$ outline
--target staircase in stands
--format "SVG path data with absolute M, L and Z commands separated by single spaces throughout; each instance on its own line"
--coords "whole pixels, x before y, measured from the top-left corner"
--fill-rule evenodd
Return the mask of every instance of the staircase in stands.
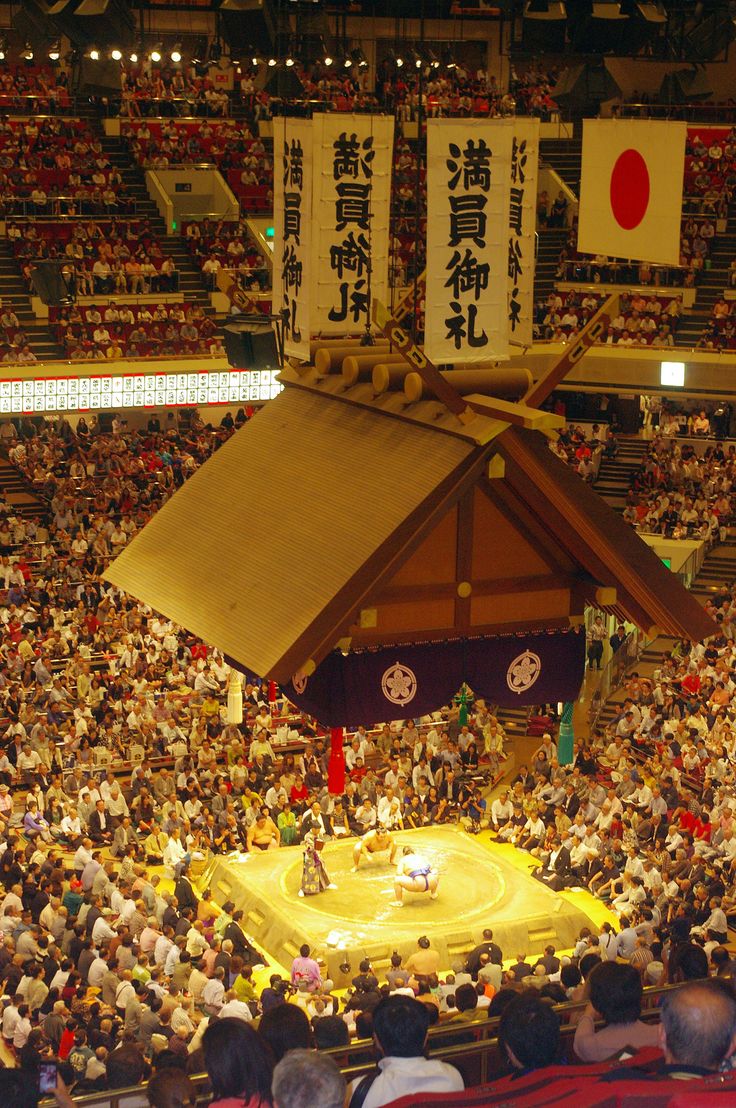
M 40 361 L 49 358 L 59 358 L 61 351 L 51 338 L 46 323 L 38 323 L 36 318 L 20 267 L 8 239 L 3 236 L 0 240 L 0 298 L 3 304 L 11 307 L 28 337 L 30 348 Z
M 5 457 L 0 452 L 0 494 L 15 514 L 30 518 L 41 518 L 46 512 L 48 506 L 44 500 L 37 496 L 20 471 Z
M 729 588 L 736 580 L 736 545 L 727 542 L 713 548 L 707 555 L 691 589 L 692 593 L 703 602 L 708 596 L 723 588 Z M 643 677 L 648 677 L 660 665 L 663 654 L 674 647 L 676 640 L 668 636 L 659 636 L 648 645 L 633 668 Z M 604 727 L 613 721 L 620 712 L 626 695 L 626 690 L 622 687 L 614 692 L 604 704 L 598 717 L 599 727 Z
M 200 269 L 195 265 L 188 251 L 185 239 L 179 235 L 167 236 L 165 223 L 146 188 L 144 171 L 138 166 L 131 162 L 131 154 L 124 139 L 117 137 L 103 137 L 102 143 L 105 154 L 112 164 L 118 168 L 129 196 L 136 201 L 136 218 L 148 219 L 159 237 L 163 251 L 171 256 L 179 273 L 179 290 L 184 301 L 208 308 L 210 303 Z
M 617 511 L 623 511 L 629 490 L 631 477 L 639 467 L 648 446 L 648 441 L 636 436 L 622 436 L 619 440 L 619 450 L 614 458 L 602 460 L 597 478 L 594 484 L 595 489 L 606 502 Z
M 171 256 L 179 274 L 179 291 L 182 302 L 199 305 L 207 315 L 215 316 L 201 272 L 190 256 L 185 239 L 180 235 L 167 236 L 165 223 L 147 192 L 143 171 L 137 166 L 132 166 L 129 152 L 123 139 L 102 137 L 102 145 L 109 160 L 119 169 L 129 195 L 136 201 L 136 213 L 128 218 L 147 219 L 159 238 L 163 251 Z M 0 286 L 2 303 L 11 306 L 28 337 L 30 347 L 40 362 L 65 358 L 65 351 L 56 342 L 47 324 L 36 320 L 20 266 L 7 239 L 0 240 Z M 114 294 L 100 294 L 100 304 L 115 299 Z

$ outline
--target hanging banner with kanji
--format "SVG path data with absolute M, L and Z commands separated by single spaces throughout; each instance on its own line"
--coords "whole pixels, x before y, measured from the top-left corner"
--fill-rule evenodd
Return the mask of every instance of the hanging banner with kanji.
M 313 141 L 312 120 L 278 117 L 273 120 L 274 134 L 274 243 L 273 266 L 273 312 L 283 312 L 285 355 L 307 361 L 310 353 L 311 252 L 312 199 L 313 183 Z
M 507 287 L 509 252 L 509 208 L 513 120 L 431 119 L 427 123 L 427 237 L 425 354 L 439 364 L 474 363 L 507 358 L 509 333 Z
M 311 319 L 313 332 L 323 334 L 361 334 L 369 321 L 371 299 L 388 300 L 389 226 L 394 117 L 354 114 L 328 113 L 313 118 L 317 170 L 314 182 L 314 250 L 315 280 Z
M 539 118 L 519 117 L 513 120 L 510 190 L 508 259 L 508 319 L 510 340 L 530 346 L 533 340 L 535 239 L 539 146 Z

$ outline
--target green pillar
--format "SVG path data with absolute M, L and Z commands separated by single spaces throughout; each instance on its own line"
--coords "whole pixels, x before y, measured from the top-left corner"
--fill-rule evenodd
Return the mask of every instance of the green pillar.
M 558 762 L 561 766 L 570 764 L 573 759 L 573 745 L 574 741 L 573 726 L 573 718 L 574 702 L 564 702 L 560 723 L 558 737 Z
M 455 698 L 455 702 L 459 707 L 458 723 L 460 728 L 468 724 L 468 706 L 470 701 L 470 697 L 466 686 L 464 683 L 459 693 Z

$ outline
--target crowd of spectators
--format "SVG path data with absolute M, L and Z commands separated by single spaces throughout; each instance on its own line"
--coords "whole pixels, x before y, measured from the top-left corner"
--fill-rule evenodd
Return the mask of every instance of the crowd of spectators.
M 184 233 L 191 255 L 202 272 L 209 289 L 217 289 L 217 275 L 220 269 L 233 270 L 242 286 L 252 291 L 266 291 L 270 286 L 270 273 L 263 257 L 249 231 L 245 220 L 233 221 L 212 220 L 208 219 L 185 224 Z
M 216 164 L 240 199 L 243 210 L 271 210 L 273 203 L 273 152 L 268 152 L 261 138 L 254 135 L 249 123 L 227 119 L 197 122 L 168 120 L 164 121 L 134 120 L 122 127 L 122 135 L 128 141 L 132 155 L 139 164 L 154 167 L 203 162 Z
M 646 296 L 640 290 L 621 294 L 616 315 L 602 332 L 598 342 L 623 346 L 646 345 L 667 347 L 676 345 L 677 330 L 683 311 L 682 296 L 678 294 L 663 295 L 661 291 L 652 289 Z M 604 298 L 601 294 L 574 290 L 560 291 L 555 290 L 544 300 L 538 301 L 535 308 L 535 337 L 545 341 L 565 342 L 577 334 L 602 305 Z
M 162 66 L 132 67 L 122 66 L 121 85 L 121 115 L 132 117 L 148 116 L 163 117 L 220 117 L 230 115 L 230 99 L 225 81 L 218 83 L 208 74 L 201 76 L 193 65 L 185 68 Z
M 128 197 L 118 168 L 112 166 L 103 149 L 99 136 L 86 121 L 54 117 L 15 119 L 4 116 L 0 118 L 0 207 L 5 216 L 25 215 L 46 216 L 123 213 L 131 209 L 133 203 Z
M 733 483 L 736 464 L 736 447 L 725 448 L 718 442 L 708 446 L 700 453 L 691 442 L 678 442 L 662 431 L 657 431 L 631 481 L 624 518 L 638 530 L 663 535 L 669 538 L 696 538 L 711 544 L 725 539 L 733 517 Z M 710 418 L 702 411 L 690 417 L 692 432 L 696 437 L 711 434 Z M 659 418 L 667 420 L 672 413 L 666 412 Z
M 49 506 L 48 518 L 28 520 L 3 507 L 0 571 L 6 590 L 0 694 L 6 725 L 0 758 L 0 918 L 4 1040 L 31 1074 L 49 1054 L 62 1060 L 62 1074 L 74 1091 L 132 1085 L 166 1067 L 210 1070 L 206 1041 L 213 1028 L 258 1021 L 258 1047 L 272 1063 L 292 1047 L 341 1046 L 381 1031 L 380 1007 L 389 995 L 421 1007 L 422 1044 L 429 1024 L 454 1026 L 501 1015 L 513 1005 L 589 1000 L 576 1031 L 575 1052 L 584 1061 L 607 1057 L 620 1045 L 646 1046 L 657 1032 L 638 1021 L 643 985 L 731 973 L 725 942 L 736 902 L 732 864 L 736 849 L 729 792 L 732 735 L 729 712 L 736 592 L 709 601 L 723 632 L 704 647 L 679 644 L 648 681 L 632 676 L 621 712 L 562 768 L 547 734 L 529 766 L 519 766 L 510 788 L 488 803 L 478 786 L 504 759 L 504 730 L 480 702 L 463 725 L 458 705 L 429 719 L 358 731 L 348 739 L 344 795 L 331 798 L 326 787 L 327 741 L 313 721 L 294 715 L 269 683 L 245 684 L 243 724 L 227 723 L 228 668 L 220 656 L 100 579 L 107 563 L 236 424 L 162 432 L 154 416 L 147 430 L 131 434 L 117 418 L 108 434 L 81 419 L 74 434 L 64 420 L 34 433 L 26 420 L 15 435 L 3 427 L 10 457 Z M 620 925 L 584 930 L 570 956 L 548 948 L 537 958 L 500 950 L 490 934 L 465 962 L 440 973 L 440 956 L 423 936 L 407 961 L 395 954 L 384 983 L 363 963 L 343 999 L 305 948 L 285 976 L 257 968 L 266 960 L 245 929 L 243 912 L 194 890 L 191 868 L 213 853 L 296 845 L 308 830 L 322 837 L 362 835 L 381 823 L 393 829 L 459 819 L 531 854 L 538 878 L 554 889 L 582 885 L 611 905 Z M 726 492 L 714 467 L 698 478 L 706 492 Z M 441 1089 L 462 1087 L 460 1076 L 434 1069 Z M 730 468 L 735 462 L 712 454 L 707 461 Z M 159 863 L 174 885 L 149 873 Z
M 161 242 L 147 220 L 112 220 L 71 221 L 38 223 L 10 221 L 6 229 L 6 235 L 20 264 L 28 289 L 32 289 L 32 271 L 38 260 L 55 259 L 63 262 L 66 274 L 77 295 L 84 296 L 114 293 L 121 295 L 177 291 L 179 282 L 178 272 L 170 255 L 165 254 Z
M 226 356 L 221 338 L 217 336 L 217 323 L 199 306 L 185 303 L 121 304 L 110 302 L 106 305 L 72 306 L 68 308 L 50 309 L 50 325 L 56 340 L 70 360 L 113 359 L 125 357 L 172 356 L 187 354 Z
M 550 444 L 550 449 L 577 472 L 582 479 L 590 483 L 596 480 L 602 460 L 615 458 L 619 448 L 618 440 L 611 426 L 607 422 L 593 423 L 589 437 L 581 426 L 569 424 L 560 432 L 556 440 Z
M 725 215 L 736 187 L 736 129 L 724 127 L 698 127 L 690 126 L 687 131 L 684 188 L 684 210 L 692 212 L 700 211 Z
M 11 302 L 3 304 L 0 301 L 0 333 L 3 337 L 0 341 L 0 360 L 6 363 L 23 362 L 31 363 L 36 361 L 36 357 L 30 349 L 28 337 L 20 322 Z
M 600 284 L 635 285 L 660 287 L 667 286 L 690 288 L 695 286 L 698 273 L 702 266 L 702 259 L 698 256 L 688 257 L 682 254 L 679 266 L 667 266 L 610 257 L 600 254 L 596 256 L 580 253 L 577 248 L 577 230 L 574 224 L 570 229 L 567 240 L 559 253 L 556 274 L 558 280 Z M 705 241 L 699 237 L 699 243 Z
M 736 348 L 736 326 L 734 322 L 733 301 L 722 295 L 714 302 L 711 317 L 698 339 L 697 347 L 714 350 L 731 350 Z M 729 285 L 733 288 L 733 282 L 736 277 L 736 260 L 730 264 Z
M 64 112 L 69 109 L 71 102 L 68 86 L 68 74 L 65 70 L 30 64 L 13 64 L 6 62 L 0 65 L 0 111 L 16 114 L 45 116 Z

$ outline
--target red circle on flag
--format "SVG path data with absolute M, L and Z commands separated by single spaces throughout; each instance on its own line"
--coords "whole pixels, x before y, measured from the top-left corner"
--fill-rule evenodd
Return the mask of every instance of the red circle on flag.
M 612 171 L 610 183 L 610 200 L 612 212 L 618 224 L 625 230 L 632 230 L 642 222 L 648 207 L 650 196 L 650 180 L 646 161 L 638 150 L 630 148 L 621 153 L 617 159 Z

